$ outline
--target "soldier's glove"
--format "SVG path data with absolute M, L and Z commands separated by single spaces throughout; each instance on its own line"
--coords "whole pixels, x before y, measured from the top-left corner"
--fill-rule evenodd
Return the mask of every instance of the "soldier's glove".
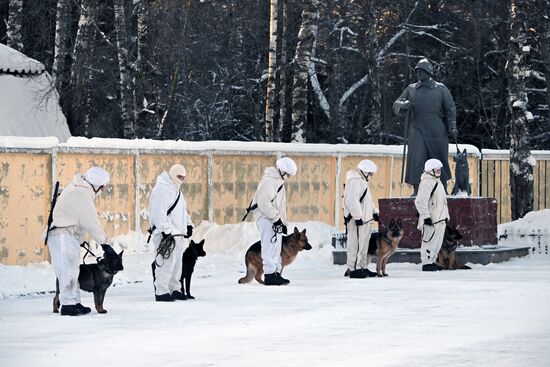
M 361 219 L 356 219 L 355 221 L 357 227 L 358 225 L 358 227 L 363 225 L 364 223 L 362 219 L 360 218 Z
M 279 218 L 278 220 L 274 222 L 272 228 L 275 233 L 284 233 L 282 232 L 283 228 L 284 224 L 283 224 L 281 219 Z
M 458 130 L 456 128 L 452 128 L 454 129 L 451 129 L 451 136 L 452 136 L 454 140 L 456 140 L 458 136 Z
M 192 236 L 193 232 L 193 226 L 189 225 L 188 224 L 187 229 L 186 237 L 189 238 Z
M 287 234 L 288 230 L 287 226 L 283 224 L 282 227 L 282 232 L 285 236 Z
M 433 225 L 433 223 L 431 218 L 425 218 L 424 221 L 424 225 L 434 226 Z
M 374 213 L 373 215 L 373 219 L 375 222 L 379 222 L 379 215 L 378 213 Z

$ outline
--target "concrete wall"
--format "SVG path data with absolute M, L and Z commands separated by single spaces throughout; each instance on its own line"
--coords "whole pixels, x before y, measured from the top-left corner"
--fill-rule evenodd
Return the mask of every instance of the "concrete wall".
M 378 172 L 371 181 L 371 189 L 375 198 L 409 196 L 412 192 L 408 185 L 400 186 L 402 147 L 345 145 L 257 143 L 207 142 L 158 142 L 152 148 L 139 141 L 115 141 L 107 139 L 112 144 L 107 146 L 59 144 L 46 148 L 0 146 L 0 264 L 25 264 L 48 260 L 48 252 L 40 237 L 46 224 L 53 184 L 57 180 L 65 187 L 77 172 L 85 172 L 90 166 L 97 165 L 106 169 L 112 177 L 111 183 L 97 200 L 96 205 L 103 225 L 110 236 L 124 235 L 139 228 L 143 234 L 148 227 L 148 198 L 157 176 L 175 163 L 182 163 L 187 169 L 186 181 L 182 187 L 195 225 L 206 219 L 221 224 L 240 222 L 265 168 L 273 164 L 278 157 L 286 155 L 293 157 L 298 164 L 298 175 L 289 179 L 287 183 L 288 211 L 290 221 L 319 221 L 342 228 L 341 200 L 346 172 L 355 167 L 360 160 L 366 158 L 372 159 L 378 166 Z M 489 194 L 505 201 L 506 197 L 496 195 L 505 192 L 505 185 L 495 186 L 486 174 L 480 176 L 480 155 L 474 146 L 465 146 L 472 154 L 469 158 L 473 196 Z M 545 195 L 544 201 L 537 198 L 540 207 L 549 203 L 550 190 L 537 190 L 538 195 Z M 482 188 L 493 185 L 497 190 L 488 191 Z M 454 162 L 450 159 L 451 168 L 454 172 Z M 449 189 L 455 184 L 450 180 Z M 103 139 L 90 139 L 96 142 Z

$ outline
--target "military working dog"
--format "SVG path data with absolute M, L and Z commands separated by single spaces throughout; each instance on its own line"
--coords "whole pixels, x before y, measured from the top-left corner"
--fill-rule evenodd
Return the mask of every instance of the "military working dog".
M 194 267 L 198 258 L 206 256 L 206 253 L 203 248 L 205 240 L 204 239 L 197 243 L 191 240 L 189 246 L 184 252 L 182 256 L 182 272 L 180 280 L 181 288 L 181 293 L 186 296 L 187 299 L 196 299 L 191 295 L 190 290 L 191 278 L 194 271 Z
M 123 269 L 122 257 L 124 250 L 117 254 L 111 246 L 103 243 L 101 246 L 104 252 L 103 257 L 98 258 L 96 264 L 81 264 L 78 280 L 80 289 L 89 292 L 93 292 L 95 307 L 98 313 L 108 313 L 103 307 L 104 298 L 107 290 L 113 282 L 113 276 Z M 59 298 L 59 283 L 56 278 L 56 292 L 53 301 L 53 312 L 58 314 L 60 305 Z
M 282 265 L 281 274 L 284 267 L 288 265 L 294 261 L 298 253 L 303 250 L 309 250 L 313 247 L 309 244 L 305 229 L 300 232 L 297 227 L 295 227 L 293 233 L 287 236 L 283 236 L 281 250 L 281 261 Z M 247 273 L 245 277 L 239 279 L 238 283 L 242 284 L 250 282 L 254 277 L 259 283 L 264 284 L 262 279 L 263 269 L 263 264 L 261 254 L 261 242 L 259 241 L 250 246 L 245 255 L 245 261 Z
M 458 245 L 458 241 L 463 238 L 462 234 L 454 227 L 447 225 L 445 229 L 445 232 L 443 241 L 442 246 L 438 255 L 438 264 L 443 270 L 472 269 L 466 265 L 457 265 L 456 260 L 456 250 Z
M 376 255 L 377 259 L 376 264 L 376 272 L 378 277 L 389 276 L 386 272 L 386 265 L 388 260 L 395 252 L 401 239 L 402 239 L 404 233 L 401 219 L 396 220 L 392 218 L 387 227 L 380 226 L 380 231 L 372 234 L 369 241 L 368 254 L 369 255 Z M 367 263 L 370 263 L 370 257 L 369 258 Z

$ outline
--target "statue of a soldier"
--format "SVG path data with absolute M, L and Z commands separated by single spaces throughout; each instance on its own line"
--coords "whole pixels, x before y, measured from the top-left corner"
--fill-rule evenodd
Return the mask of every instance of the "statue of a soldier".
M 420 179 L 426 160 L 434 158 L 440 160 L 443 164 L 440 180 L 446 190 L 447 181 L 452 177 L 448 162 L 448 133 L 456 140 L 458 132 L 456 126 L 456 109 L 452 96 L 445 85 L 433 80 L 433 65 L 425 58 L 419 61 L 415 68 L 418 82 L 409 85 L 394 103 L 393 107 L 396 114 L 407 113 L 409 122 L 408 131 L 408 149 L 405 182 L 413 186 L 414 190 L 413 197 L 417 194 Z

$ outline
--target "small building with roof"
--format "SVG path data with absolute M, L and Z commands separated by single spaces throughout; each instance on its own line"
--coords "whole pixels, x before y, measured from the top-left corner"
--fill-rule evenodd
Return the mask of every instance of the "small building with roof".
M 60 143 L 66 142 L 71 135 L 66 120 L 59 103 L 59 96 L 56 90 L 51 77 L 42 63 L 27 56 L 22 53 L 0 43 L 0 135 L 5 136 L 33 137 L 50 136 L 56 137 Z

